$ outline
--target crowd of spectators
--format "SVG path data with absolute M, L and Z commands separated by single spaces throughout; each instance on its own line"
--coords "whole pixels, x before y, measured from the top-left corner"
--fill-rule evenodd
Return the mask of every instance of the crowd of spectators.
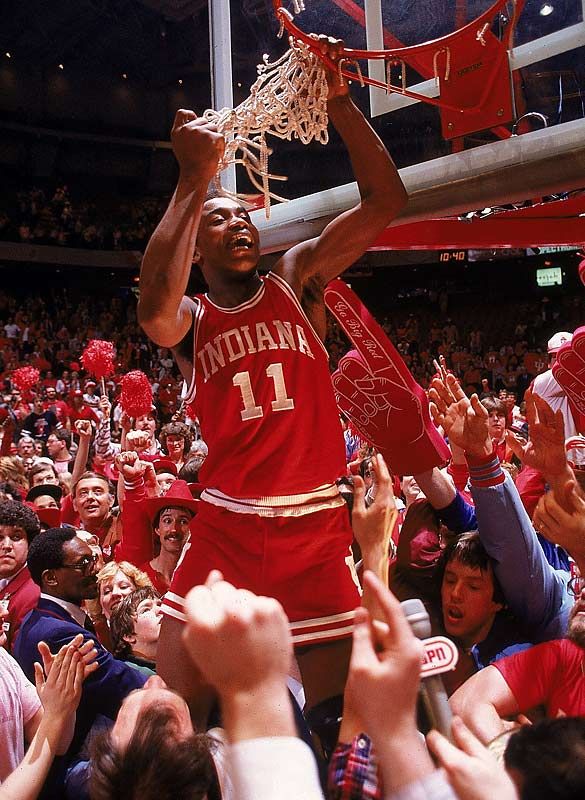
M 585 784 L 585 419 L 552 379 L 551 364 L 583 317 L 583 300 L 569 297 L 562 304 L 498 302 L 498 316 L 469 297 L 430 296 L 425 314 L 383 308 L 378 315 L 404 361 L 427 392 L 429 412 L 449 451 L 449 465 L 403 475 L 390 473 L 382 456 L 342 418 L 348 472 L 338 478 L 353 529 L 351 567 L 364 592 L 355 613 L 352 656 L 344 693 L 318 717 L 303 714 L 304 690 L 286 616 L 278 601 L 235 588 L 217 570 L 187 595 L 185 644 L 211 713 L 201 717 L 157 675 L 162 596 L 169 598 L 172 575 L 188 549 L 193 521 L 201 511 L 207 449 L 191 409 L 180 404 L 182 382 L 169 349 L 152 344 L 139 329 L 134 303 L 104 294 L 92 297 L 61 287 L 24 296 L 0 292 L 0 379 L 2 383 L 0 466 L 0 694 L 3 710 L 0 800 L 38 798 L 195 798 L 213 800 L 367 800 L 456 800 L 582 798 Z M 68 229 L 73 242 L 114 242 L 105 227 L 99 235 L 90 207 L 72 213 L 66 187 L 60 187 L 50 201 L 34 190 L 19 198 L 22 225 L 30 233 Z M 458 663 L 441 677 L 449 700 L 420 701 L 421 663 L 431 658 L 409 624 L 416 598 L 418 621 L 427 617 L 430 634 L 450 637 Z M 146 372 L 153 389 L 153 407 L 133 419 L 125 413 L 119 395 L 120 377 L 135 367 Z M 102 387 L 82 369 L 81 352 L 95 337 L 116 342 L 116 372 Z M 330 319 L 327 342 L 333 368 L 350 346 Z M 28 391 L 20 390 L 12 375 L 22 365 L 37 367 L 41 380 Z M 147 237 L 146 215 L 133 217 L 124 246 Z
M 355 559 L 362 563 L 363 608 L 356 613 L 354 647 L 337 746 L 316 748 L 297 703 L 303 703 L 284 613 L 278 603 L 238 591 L 215 574 L 188 599 L 189 654 L 219 699 L 224 716 L 207 721 L 205 736 L 193 726 L 186 704 L 155 675 L 162 599 L 183 551 L 202 489 L 198 474 L 207 454 L 196 421 L 167 407 L 131 420 L 120 412 L 113 379 L 105 394 L 73 364 L 86 337 L 102 335 L 122 341 L 133 317 L 115 301 L 98 308 L 97 323 L 89 322 L 89 306 L 69 307 L 64 294 L 50 298 L 31 297 L 21 309 L 4 293 L 5 412 L 0 470 L 0 612 L 4 620 L 1 691 L 17 710 L 5 730 L 0 797 L 118 797 L 299 798 L 415 798 L 577 798 L 585 787 L 584 613 L 585 501 L 581 492 L 585 439 L 573 435 L 565 445 L 568 405 L 556 412 L 531 388 L 521 408 L 493 373 L 462 383 L 482 396 L 466 394 L 444 358 L 429 388 L 430 412 L 450 443 L 452 459 L 448 468 L 409 476 L 390 476 L 382 459 L 349 428 L 345 431 L 348 473 L 343 479 L 352 514 Z M 434 730 L 428 734 L 428 752 L 416 728 L 429 729 L 415 711 L 422 646 L 412 634 L 398 600 L 423 599 L 435 634 L 448 635 L 458 648 L 458 667 L 443 677 L 454 713 L 452 742 Z M 147 346 L 142 360 L 124 351 L 120 371 L 139 363 L 155 382 L 168 375 L 179 390 L 169 352 Z M 10 370 L 39 356 L 43 378 L 27 397 L 11 384 Z M 459 342 L 458 328 L 447 318 L 431 341 L 438 348 Z M 530 342 L 532 334 L 519 321 L 514 344 L 493 348 L 497 359 L 518 354 L 517 342 Z M 533 349 L 544 361 L 533 373 L 549 367 L 560 341 L 558 336 Z M 421 342 L 417 321 L 408 316 L 398 339 Z M 513 722 L 519 714 L 529 715 L 530 729 Z M 436 773 L 429 751 L 445 771 Z M 330 758 L 325 780 L 323 752 Z
M 45 190 L 37 186 L 17 191 L 0 204 L 0 241 L 102 250 L 132 250 L 143 251 L 154 228 L 161 217 L 166 203 L 155 197 L 112 201 L 108 195 L 88 201 L 86 192 L 78 199 L 64 182 L 54 188 Z

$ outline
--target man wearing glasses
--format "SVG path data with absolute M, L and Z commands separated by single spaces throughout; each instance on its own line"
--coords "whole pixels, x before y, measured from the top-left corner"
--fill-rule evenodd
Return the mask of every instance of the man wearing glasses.
M 48 797 L 59 797 L 66 779 L 68 766 L 79 751 L 99 715 L 114 720 L 122 702 L 129 692 L 143 686 L 147 676 L 117 660 L 97 642 L 91 621 L 81 606 L 83 601 L 96 598 L 98 593 L 96 575 L 97 570 L 96 557 L 87 543 L 78 537 L 74 528 L 53 528 L 38 536 L 30 545 L 27 564 L 33 580 L 40 588 L 41 592 L 37 606 L 24 618 L 14 648 L 14 656 L 29 679 L 34 682 L 34 662 L 39 660 L 38 642 L 45 641 L 53 653 L 80 633 L 87 639 L 94 639 L 97 652 L 98 669 L 85 681 L 77 714 L 74 735 L 69 749 L 64 757 L 56 760 L 45 789 Z
M 504 718 L 512 719 L 537 707 L 543 707 L 547 718 L 585 715 L 585 579 L 575 573 L 568 584 L 569 591 L 575 598 L 575 603 L 570 613 L 567 638 L 550 641 L 503 659 L 487 667 L 470 678 L 450 699 L 451 706 L 486 744 L 509 727 Z

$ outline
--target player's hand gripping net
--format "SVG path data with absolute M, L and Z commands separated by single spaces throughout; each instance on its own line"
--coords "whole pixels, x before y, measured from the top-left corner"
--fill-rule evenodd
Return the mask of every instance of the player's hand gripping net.
M 306 145 L 314 139 L 324 145 L 328 142 L 328 124 L 327 105 L 328 87 L 324 63 L 303 43 L 291 41 L 289 50 L 275 62 L 270 63 L 267 54 L 258 68 L 258 78 L 252 86 L 249 97 L 234 109 L 206 110 L 203 115 L 206 120 L 215 124 L 226 141 L 225 152 L 220 162 L 218 172 L 235 163 L 243 165 L 251 182 L 264 196 L 266 216 L 270 217 L 270 198 L 281 201 L 286 200 L 269 189 L 269 180 L 285 181 L 286 177 L 269 173 L 268 160 L 271 151 L 266 142 L 267 133 L 285 140 L 296 138 Z

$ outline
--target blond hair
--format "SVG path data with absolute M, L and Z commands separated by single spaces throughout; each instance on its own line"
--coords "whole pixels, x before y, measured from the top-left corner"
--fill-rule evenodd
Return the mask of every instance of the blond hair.
M 12 481 L 25 491 L 29 491 L 29 483 L 26 477 L 24 466 L 18 457 L 12 456 L 2 456 L 0 459 L 0 480 L 4 481 L 8 480 Z
M 152 582 L 146 573 L 129 562 L 125 561 L 119 562 L 111 561 L 102 568 L 97 575 L 98 589 L 106 580 L 113 579 L 118 571 L 122 571 L 135 585 L 136 588 L 152 587 Z

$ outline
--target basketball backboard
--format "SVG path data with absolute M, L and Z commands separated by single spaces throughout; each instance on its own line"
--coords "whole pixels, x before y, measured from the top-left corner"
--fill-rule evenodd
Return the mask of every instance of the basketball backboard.
M 480 126 L 463 136 L 446 138 L 438 107 L 379 88 L 354 86 L 353 96 L 381 136 L 401 171 L 411 197 L 407 220 L 454 213 L 497 203 L 522 200 L 585 186 L 585 0 L 527 0 L 517 5 L 510 0 L 490 20 L 489 31 L 501 38 L 516 10 L 519 14 L 511 38 L 504 78 L 499 77 L 498 89 L 509 94 L 512 114 L 499 125 Z M 476 20 L 494 5 L 494 0 L 305 0 L 306 9 L 295 15 L 294 23 L 305 32 L 317 32 L 344 39 L 348 47 L 373 50 L 415 45 L 446 36 Z M 271 170 L 288 176 L 288 185 L 277 189 L 293 202 L 273 208 L 270 222 L 258 211 L 255 219 L 262 229 L 265 250 L 276 250 L 317 232 L 331 215 L 354 203 L 357 196 L 349 165 L 333 139 L 327 147 L 275 141 Z M 244 0 L 231 3 L 234 102 L 242 100 L 255 76 L 254 69 L 264 53 L 277 58 L 288 44 L 276 38 L 278 27 L 271 0 Z M 441 95 L 433 70 L 411 58 L 405 68 L 405 86 L 435 99 Z M 383 61 L 359 62 L 364 73 L 384 83 L 387 78 Z M 479 61 L 471 52 L 468 64 L 455 61 L 458 71 L 473 70 Z M 402 80 L 400 65 L 394 67 L 393 84 Z M 238 175 L 238 190 L 247 190 L 246 182 Z M 324 190 L 315 193 L 316 178 Z M 292 1 L 282 5 L 294 12 Z

